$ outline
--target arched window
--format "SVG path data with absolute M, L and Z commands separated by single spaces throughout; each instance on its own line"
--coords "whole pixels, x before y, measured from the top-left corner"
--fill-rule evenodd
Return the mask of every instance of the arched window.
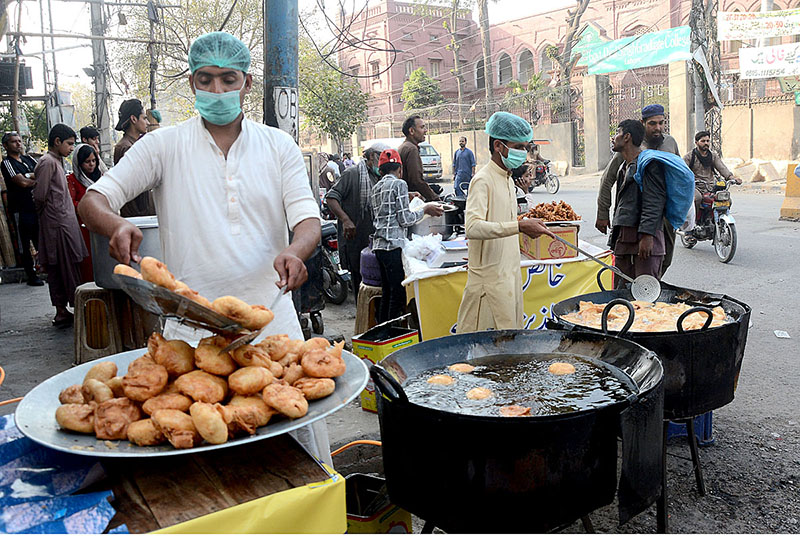
M 550 80 L 552 77 L 553 66 L 553 62 L 551 58 L 547 55 L 547 46 L 543 48 L 540 54 L 539 63 L 540 68 L 539 69 L 542 79 L 546 80 Z
M 486 85 L 485 76 L 484 61 L 481 57 L 476 63 L 475 73 L 476 89 L 485 89 Z
M 511 82 L 513 78 L 512 62 L 510 57 L 507 53 L 502 53 L 499 58 L 498 65 L 498 85 L 503 86 Z
M 518 60 L 518 81 L 523 84 L 527 84 L 534 73 L 534 64 L 533 55 L 530 50 L 525 49 L 520 54 Z

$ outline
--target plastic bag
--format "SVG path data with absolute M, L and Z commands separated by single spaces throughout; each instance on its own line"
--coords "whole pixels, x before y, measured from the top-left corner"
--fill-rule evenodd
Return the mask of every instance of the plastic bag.
M 436 234 L 421 236 L 413 234 L 411 240 L 407 242 L 403 249 L 404 255 L 409 258 L 425 262 L 428 268 L 439 268 L 443 263 L 446 250 L 442 243 L 442 235 Z

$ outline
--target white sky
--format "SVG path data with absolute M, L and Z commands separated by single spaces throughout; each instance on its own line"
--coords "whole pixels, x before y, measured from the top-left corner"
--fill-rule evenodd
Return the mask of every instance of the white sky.
M 89 87 L 93 84 L 92 79 L 81 70 L 92 65 L 92 53 L 87 41 L 60 38 L 55 40 L 55 49 L 85 45 L 82 47 L 56 52 L 56 60 L 60 87 L 78 82 Z M 494 24 L 576 4 L 574 0 L 496 0 L 490 4 L 489 22 Z M 89 4 L 73 0 L 51 0 L 53 10 L 54 33 L 65 33 L 90 34 Z M 22 28 L 24 32 L 41 32 L 39 6 L 38 1 L 23 1 Z M 40 57 L 25 57 L 26 65 L 31 66 L 35 89 L 27 91 L 29 95 L 43 95 L 43 72 Z M 22 46 L 23 53 L 34 53 L 42 50 L 42 41 L 40 37 L 31 37 Z M 16 28 L 18 2 L 14 2 L 8 11 L 11 28 Z M 299 0 L 300 10 L 308 9 L 315 5 L 315 0 Z M 113 21 L 109 35 L 115 35 L 115 21 Z M 49 21 L 45 15 L 45 32 L 49 31 Z M 45 43 L 45 50 L 51 50 L 49 37 Z M 52 70 L 51 57 L 48 53 L 48 64 Z M 112 94 L 118 93 L 117 88 L 112 86 Z M 334 3 L 329 0 L 326 5 L 333 7 Z M 130 46 L 146 47 L 145 45 L 131 44 Z

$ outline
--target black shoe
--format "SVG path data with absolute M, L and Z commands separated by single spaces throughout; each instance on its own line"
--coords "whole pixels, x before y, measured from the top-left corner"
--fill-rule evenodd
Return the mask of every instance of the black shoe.
M 62 319 L 52 321 L 53 326 L 59 328 L 64 328 L 69 327 L 73 325 L 74 317 L 71 313 L 68 317 L 60 318 Z
M 27 283 L 28 286 L 43 286 L 44 282 L 36 276 L 34 276 L 28 278 Z

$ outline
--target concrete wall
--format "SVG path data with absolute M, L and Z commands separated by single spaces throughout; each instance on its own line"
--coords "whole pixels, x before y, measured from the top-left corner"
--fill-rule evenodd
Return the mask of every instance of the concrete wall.
M 669 108 L 668 112 L 669 132 L 675 139 L 682 155 L 693 146 L 694 126 L 691 112 L 692 108 L 692 88 L 689 77 L 688 62 L 683 61 L 669 63 Z
M 800 155 L 800 108 L 792 102 L 772 103 L 753 104 L 751 108 L 747 106 L 727 106 L 722 111 L 722 129 L 723 153 L 726 158 L 740 158 L 746 161 L 752 158 L 767 160 L 796 160 Z

